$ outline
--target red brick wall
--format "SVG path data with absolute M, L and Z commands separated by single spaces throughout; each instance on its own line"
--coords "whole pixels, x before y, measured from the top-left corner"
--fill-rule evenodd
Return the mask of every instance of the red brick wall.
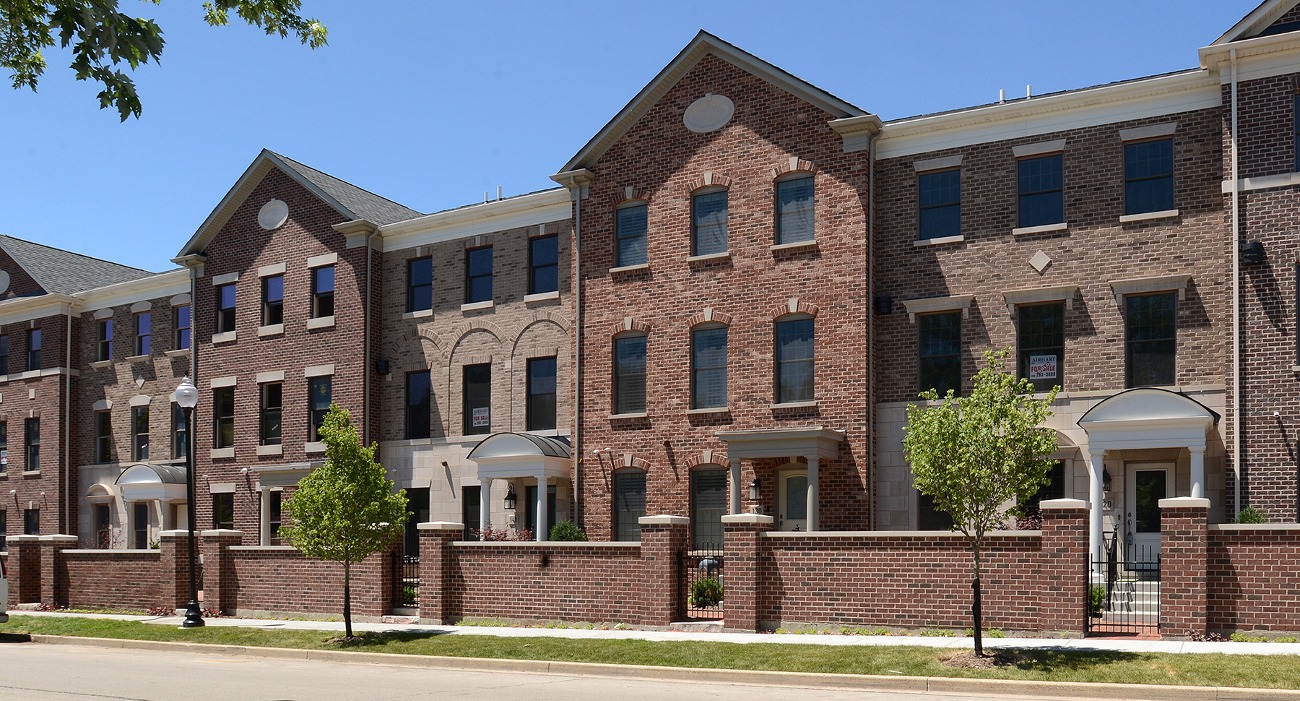
M 161 550 L 83 551 L 72 550 L 63 552 L 63 561 L 68 583 L 66 605 L 77 608 L 127 609 L 146 610 L 156 607 L 174 608 L 179 602 L 174 600 L 169 601 L 159 585 L 162 573 Z
M 1213 631 L 1266 630 L 1300 631 L 1300 599 L 1296 596 L 1300 588 L 1300 531 L 1294 527 L 1225 526 L 1208 532 L 1208 564 L 1207 573 L 1208 628 Z
M 804 624 L 963 628 L 970 626 L 972 560 L 963 535 L 931 533 L 874 535 L 861 533 L 788 536 L 772 532 L 760 540 L 758 620 L 765 628 Z M 1043 569 L 1040 534 L 1028 531 L 1024 534 L 989 536 L 983 554 L 982 581 L 984 625 L 1019 631 L 1039 629 L 1038 593 Z
M 341 616 L 343 612 L 343 590 L 344 576 L 342 564 L 310 558 L 289 546 L 270 547 L 237 547 L 230 550 L 230 565 L 234 572 L 236 612 L 298 612 Z M 390 552 L 380 552 L 353 566 L 351 576 L 351 603 L 353 616 L 378 617 L 391 613 L 392 564 Z
M 1208 500 L 1204 500 L 1204 506 L 1161 506 L 1160 591 L 1160 627 L 1163 636 L 1187 636 L 1205 633 L 1207 626 L 1207 544 L 1206 531 L 1209 509 Z

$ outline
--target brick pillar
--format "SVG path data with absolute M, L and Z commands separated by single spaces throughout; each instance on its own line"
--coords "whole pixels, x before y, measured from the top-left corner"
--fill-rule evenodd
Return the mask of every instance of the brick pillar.
M 9 556 L 7 563 L 7 573 L 9 581 L 9 603 L 12 608 L 20 604 L 33 604 L 40 603 L 42 574 L 39 541 L 39 536 L 20 535 L 7 537 L 7 545 Z
M 1161 523 L 1160 622 L 1161 638 L 1184 639 L 1194 634 L 1204 634 L 1207 630 L 1207 576 L 1209 499 L 1181 497 L 1159 500 Z
M 223 614 L 232 614 L 238 609 L 238 590 L 230 547 L 242 544 L 243 531 L 220 529 L 201 531 L 200 549 L 203 576 L 201 582 L 203 609 L 217 611 Z
M 418 524 L 420 551 L 419 574 L 420 578 L 419 599 L 420 622 L 428 624 L 444 624 L 454 622 L 461 614 L 451 595 L 451 574 L 455 568 L 455 550 L 451 543 L 461 538 L 464 532 L 464 524 L 451 522 L 428 522 Z
M 640 518 L 643 594 L 641 599 L 644 603 L 639 624 L 643 625 L 666 626 L 678 619 L 683 609 L 685 593 L 681 591 L 680 560 L 686 550 L 689 519 L 681 516 L 657 515 Z
M 159 578 L 155 585 L 158 605 L 165 608 L 175 610 L 185 609 L 189 599 L 188 530 L 167 530 L 159 532 L 160 548 L 160 565 Z M 196 550 L 196 565 L 201 554 Z M 202 582 L 198 581 L 198 588 L 202 590 Z M 201 577 L 201 567 L 200 572 L 195 574 Z
M 1042 518 L 1039 578 L 1039 627 L 1041 631 L 1073 637 L 1082 637 L 1086 629 L 1088 581 L 1089 511 L 1087 502 L 1076 499 L 1043 500 L 1040 505 Z
M 757 632 L 760 626 L 759 588 L 760 572 L 760 561 L 763 554 L 762 535 L 773 528 L 774 520 L 772 516 L 756 514 L 734 514 L 721 517 L 724 528 L 724 620 L 726 629 L 741 632 Z
M 69 585 L 66 567 L 61 556 L 64 550 L 76 548 L 78 540 L 76 536 L 55 534 L 39 536 L 40 558 L 40 568 L 43 574 L 40 583 L 40 603 L 57 606 L 67 606 Z

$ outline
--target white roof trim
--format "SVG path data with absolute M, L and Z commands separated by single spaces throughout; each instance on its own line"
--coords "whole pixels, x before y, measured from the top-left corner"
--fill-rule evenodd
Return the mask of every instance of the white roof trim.
M 570 220 L 572 213 L 570 192 L 560 187 L 536 193 L 444 211 L 379 227 L 383 252 L 401 250 L 478 235 Z
M 1253 35 L 1266 29 L 1297 4 L 1295 0 L 1266 0 L 1235 24 L 1226 32 L 1213 42 L 1211 46 L 1221 45 L 1237 41 L 1244 37 Z

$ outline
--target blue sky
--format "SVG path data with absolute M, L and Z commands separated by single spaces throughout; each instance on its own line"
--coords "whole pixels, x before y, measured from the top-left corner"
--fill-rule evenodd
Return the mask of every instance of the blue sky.
M 226 28 L 206 27 L 199 2 L 149 3 L 121 0 L 123 12 L 156 18 L 168 39 L 161 62 L 133 73 L 145 107 L 141 119 L 119 123 L 115 109 L 99 110 L 95 85 L 73 80 L 66 52 L 53 50 L 37 93 L 0 86 L 0 232 L 152 270 L 168 270 L 175 255 L 264 146 L 420 211 L 431 212 L 478 201 L 501 186 L 507 196 L 550 187 L 555 173 L 702 28 L 886 120 L 994 101 L 1000 88 L 1020 97 L 1029 83 L 1037 94 L 1196 67 L 1197 48 L 1213 41 L 1257 5 L 1256 0 L 1134 0 L 957 2 L 694 2 L 487 2 L 304 0 L 303 13 L 327 24 L 330 45 L 314 51 L 291 40 L 267 37 L 235 20 Z

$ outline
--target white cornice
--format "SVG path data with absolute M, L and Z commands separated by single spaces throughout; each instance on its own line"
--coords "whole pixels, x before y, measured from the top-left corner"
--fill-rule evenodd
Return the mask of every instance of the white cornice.
M 1215 41 L 1213 45 L 1220 45 L 1237 42 L 1240 37 L 1260 32 L 1267 28 L 1280 18 L 1296 4 L 1295 0 L 1265 0 Z
M 84 291 L 73 296 L 78 300 L 79 312 L 86 312 L 146 300 L 171 296 L 188 292 L 190 287 L 189 269 L 180 268 L 174 270 L 139 279 Z
M 1219 80 L 1207 71 L 1189 71 L 1181 73 L 1086 89 L 947 113 L 886 122 L 876 143 L 877 158 L 885 159 L 977 144 L 1059 132 L 1080 128 L 1221 106 Z
M 1225 84 L 1231 81 L 1232 73 L 1230 69 L 1231 53 L 1235 50 L 1237 58 L 1237 80 L 1242 81 L 1298 72 L 1297 64 L 1300 51 L 1300 31 L 1281 34 L 1239 41 L 1224 45 L 1211 45 L 1198 50 L 1201 66 L 1209 71 L 1218 73 L 1220 81 Z
M 0 301 L 0 325 L 18 323 L 61 314 L 71 314 L 71 310 L 78 301 L 75 297 L 62 294 L 51 293 L 32 297 L 21 297 Z
M 399 250 L 421 245 L 458 239 L 470 236 L 565 220 L 571 218 L 571 202 L 569 192 L 561 187 L 537 193 L 450 210 L 387 225 L 379 228 L 383 251 Z

